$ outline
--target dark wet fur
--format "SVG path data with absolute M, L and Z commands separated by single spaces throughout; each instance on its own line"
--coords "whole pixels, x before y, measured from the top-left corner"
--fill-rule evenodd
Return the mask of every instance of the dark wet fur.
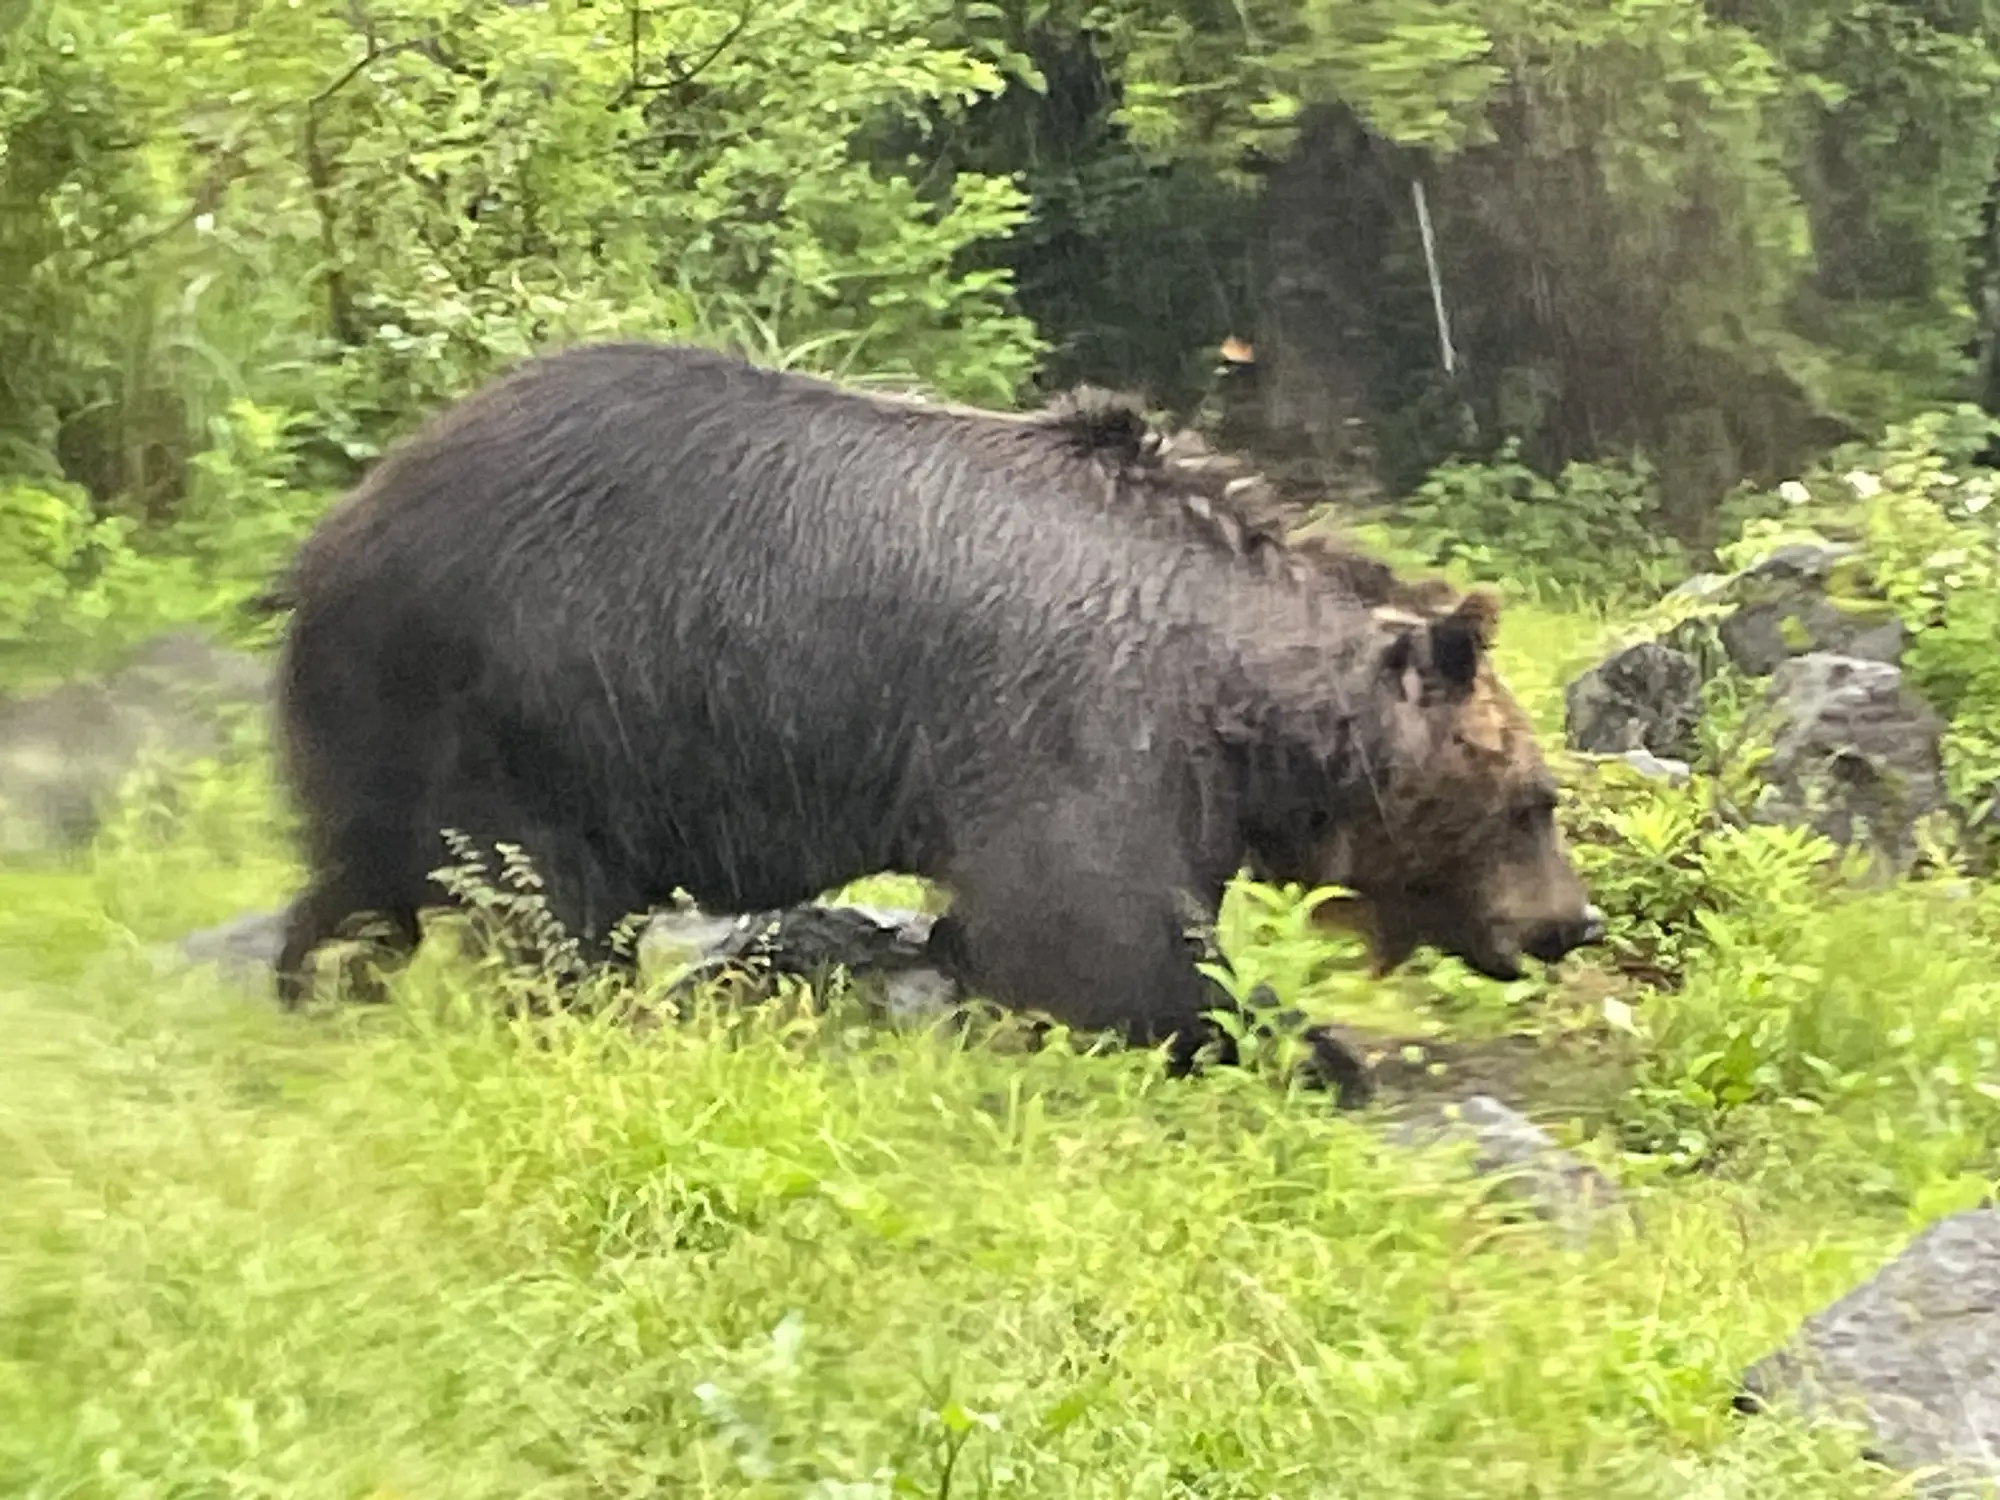
M 305 819 L 312 883 L 296 904 L 279 972 L 282 993 L 297 998 L 306 956 L 358 910 L 386 914 L 399 953 L 417 942 L 416 911 L 443 899 L 427 876 L 447 860 L 439 828 L 526 847 L 564 924 L 596 950 L 616 920 L 685 889 L 708 910 L 777 909 L 886 868 L 938 879 L 955 897 L 940 938 L 970 990 L 1144 1042 L 1203 1034 L 1196 1015 L 1222 1001 L 1187 959 L 1180 892 L 1212 904 L 1249 849 L 1273 875 L 1313 881 L 1311 843 L 1331 826 L 1379 819 L 1379 772 L 1399 754 L 1381 656 L 1390 635 L 1368 606 L 1408 594 L 1381 565 L 1336 549 L 1298 551 L 1205 480 L 1166 461 L 1140 418 L 1062 407 L 1028 420 L 881 400 L 690 348 L 605 345 L 530 362 L 401 445 L 322 526 L 267 598 L 293 610 L 279 678 L 284 764 Z

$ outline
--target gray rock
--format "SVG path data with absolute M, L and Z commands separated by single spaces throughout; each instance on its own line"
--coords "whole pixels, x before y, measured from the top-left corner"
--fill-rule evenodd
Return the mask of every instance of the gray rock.
M 807 905 L 778 912 L 731 917 L 684 911 L 661 911 L 650 919 L 640 938 L 640 956 L 649 965 L 672 953 L 691 965 L 670 994 L 728 970 L 747 968 L 817 978 L 837 965 L 880 983 L 886 1008 L 895 1016 L 911 1018 L 943 1012 L 960 999 L 959 985 L 926 956 L 934 918 L 921 912 L 854 906 Z M 285 914 L 282 910 L 247 914 L 192 934 L 155 952 L 160 964 L 216 965 L 234 978 L 251 979 L 269 974 L 281 945 Z
M 1857 555 L 1856 547 L 1838 543 L 1798 542 L 1780 546 L 1734 577 L 1797 580 L 1825 584 L 1839 564 Z
M 1718 623 L 1717 634 L 1732 664 L 1747 676 L 1767 676 L 1785 660 L 1811 652 L 1833 653 L 1891 664 L 1899 663 L 1906 643 L 1901 619 L 1854 613 L 1819 595 L 1795 594 L 1745 605 Z
M 1691 777 L 1691 769 L 1687 761 L 1660 757 L 1645 749 L 1635 749 L 1615 755 L 1600 757 L 1604 761 L 1619 763 L 1646 779 L 1664 781 L 1671 785 L 1684 785 Z
M 1591 668 L 1570 683 L 1565 692 L 1565 732 L 1570 747 L 1586 753 L 1612 755 L 1644 750 L 1658 756 L 1691 757 L 1700 708 L 1700 670 L 1690 654 L 1649 640 L 1627 647 Z
M 274 967 L 281 944 L 285 914 L 283 910 L 248 913 L 213 927 L 199 930 L 162 950 L 160 957 L 197 966 L 214 965 L 230 976 L 248 980 L 265 976 Z
M 1769 684 L 1767 703 L 1778 724 L 1763 789 L 1753 814 L 1758 821 L 1811 827 L 1841 847 L 1871 847 L 1888 870 L 1906 871 L 1915 860 L 1918 823 L 1949 806 L 1939 749 L 1945 725 L 1937 713 L 1904 686 L 1899 668 L 1880 662 L 1814 652 L 1782 663 Z
M 1435 1114 L 1399 1123 L 1388 1137 L 1396 1145 L 1413 1148 L 1460 1142 L 1472 1144 L 1474 1172 L 1503 1180 L 1516 1198 L 1540 1217 L 1556 1223 L 1574 1248 L 1583 1245 L 1609 1214 L 1623 1209 L 1622 1194 L 1600 1171 L 1557 1144 L 1540 1126 L 1492 1096 L 1480 1094 L 1440 1107 Z
M 916 1021 L 941 1015 L 947 1012 L 964 997 L 958 982 L 940 970 L 929 968 L 912 968 L 883 976 L 881 980 L 884 1004 L 891 1016 L 902 1021 Z
M 1731 581 L 1733 575 L 1709 573 L 1704 572 L 1692 575 L 1667 593 L 1663 598 L 1702 601 L 1712 599 L 1721 593 Z
M 1988 1207 L 1951 1216 L 1930 1225 L 1871 1280 L 1807 1320 L 1793 1340 L 1746 1371 L 1739 1405 L 1754 1411 L 1777 1402 L 1791 1402 L 1807 1415 L 1856 1419 L 1872 1432 L 1877 1457 L 1905 1470 L 1932 1467 L 1942 1472 L 1924 1492 L 1931 1495 L 1989 1493 L 1985 1483 L 2000 1479 L 2000 1210 Z
M 259 706 L 267 699 L 268 670 L 257 659 L 217 646 L 196 633 L 178 632 L 150 641 L 103 681 L 66 683 L 43 693 L 0 701 L 0 856 L 72 850 L 89 843 L 123 783 L 149 753 L 187 759 L 222 754 L 228 746 L 226 723 L 230 713 Z
M 728 919 L 724 928 L 694 928 L 689 917 L 676 918 L 703 936 L 693 962 L 668 991 L 672 996 L 728 972 L 748 972 L 763 976 L 786 974 L 817 980 L 837 967 L 880 984 L 887 1008 L 895 1015 L 907 1017 L 943 1011 L 962 997 L 959 986 L 931 956 L 928 946 L 936 918 L 911 910 L 810 904 L 774 912 L 754 913 Z
M 727 928 L 703 944 L 703 958 L 712 961 L 733 961 L 758 958 L 785 969 L 803 974 L 837 965 L 886 970 L 925 967 L 928 941 L 936 919 L 921 912 L 850 905 L 809 904 L 777 911 L 753 913 L 727 919 Z
M 1828 582 L 1835 566 L 1852 554 L 1852 548 L 1797 545 L 1780 549 L 1729 581 L 1718 597 L 1736 606 L 1718 625 L 1719 639 L 1732 664 L 1747 676 L 1767 676 L 1787 659 L 1810 653 L 1831 653 L 1894 664 L 1900 662 L 1906 636 L 1901 621 L 1881 601 L 1837 600 L 1828 594 Z
M 712 915 L 692 910 L 657 911 L 650 918 L 640 936 L 639 949 L 642 961 L 664 956 L 659 950 L 668 950 L 688 960 L 698 960 L 729 938 L 737 928 L 738 918 Z

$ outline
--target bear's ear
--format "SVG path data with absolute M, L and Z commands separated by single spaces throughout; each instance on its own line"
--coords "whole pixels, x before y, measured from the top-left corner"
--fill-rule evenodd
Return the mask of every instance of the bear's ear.
M 1387 607 L 1374 610 L 1374 618 L 1387 632 L 1388 637 L 1379 654 L 1379 670 L 1403 698 L 1412 703 L 1421 702 L 1423 697 L 1424 649 L 1428 628 L 1426 621 L 1402 611 Z
M 1455 613 L 1474 625 L 1477 631 L 1482 649 L 1490 650 L 1496 640 L 1502 606 L 1500 596 L 1489 588 L 1474 588 L 1459 602 Z
M 1500 605 L 1497 596 L 1487 590 L 1473 590 L 1450 612 L 1430 624 L 1430 655 L 1435 669 L 1444 680 L 1455 688 L 1469 688 L 1476 676 L 1481 658 L 1489 650 L 1496 635 Z

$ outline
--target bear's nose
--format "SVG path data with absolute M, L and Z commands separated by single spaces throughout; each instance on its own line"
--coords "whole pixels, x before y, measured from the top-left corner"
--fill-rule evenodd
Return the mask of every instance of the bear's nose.
M 1601 941 L 1604 934 L 1603 913 L 1594 906 L 1587 906 L 1579 918 L 1548 923 L 1535 930 L 1523 946 L 1524 952 L 1546 963 L 1558 962 L 1573 950 Z

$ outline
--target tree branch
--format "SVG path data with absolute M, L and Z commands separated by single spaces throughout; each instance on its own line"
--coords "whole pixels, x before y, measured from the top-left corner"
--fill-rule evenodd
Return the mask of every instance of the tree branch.
M 345 273 L 341 267 L 334 190 L 335 172 L 320 139 L 321 109 L 378 61 L 421 48 L 422 39 L 383 45 L 358 5 L 350 11 L 365 40 L 364 55 L 307 102 L 301 142 L 308 182 L 319 226 L 329 317 L 336 341 L 351 346 L 361 341 Z
M 660 63 L 668 76 L 662 79 L 643 78 L 640 54 L 640 27 L 642 14 L 638 0 L 632 0 L 629 12 L 630 28 L 629 39 L 630 57 L 628 82 L 605 107 L 613 111 L 623 108 L 641 93 L 669 92 L 692 84 L 742 36 L 756 12 L 756 4 L 748 4 L 719 39 L 692 62 L 682 64 L 671 51 Z

